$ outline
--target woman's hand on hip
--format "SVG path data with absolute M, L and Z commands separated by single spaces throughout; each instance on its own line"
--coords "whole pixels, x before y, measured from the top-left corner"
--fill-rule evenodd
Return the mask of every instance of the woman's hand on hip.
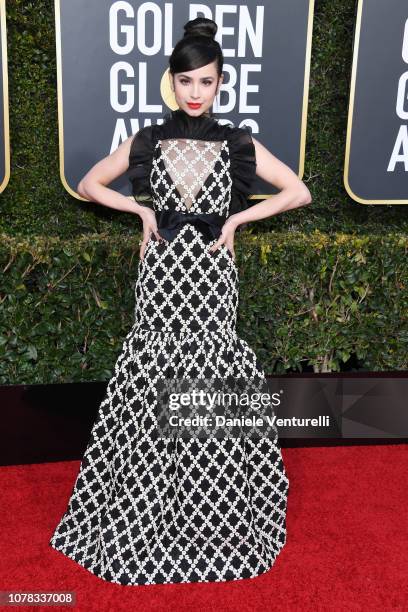
M 143 239 L 140 243 L 140 250 L 139 255 L 141 260 L 143 260 L 147 244 L 150 239 L 152 234 L 154 234 L 157 241 L 165 241 L 165 239 L 159 234 L 157 224 L 155 212 L 147 207 L 139 213 L 143 223 Z
M 226 220 L 226 221 L 221 229 L 221 234 L 217 241 L 209 248 L 209 251 L 212 255 L 223 243 L 228 248 L 234 261 L 236 260 L 234 246 L 234 242 L 235 232 L 237 228 L 237 225 L 234 220 L 233 215 Z

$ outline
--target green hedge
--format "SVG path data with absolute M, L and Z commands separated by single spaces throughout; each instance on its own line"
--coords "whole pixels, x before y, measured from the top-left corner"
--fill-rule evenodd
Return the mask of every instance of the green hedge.
M 408 238 L 398 234 L 358 237 L 342 234 L 329 237 L 317 231 L 310 234 L 273 233 L 255 237 L 243 231 L 235 243 L 240 277 L 240 301 L 238 332 L 253 348 L 267 374 L 310 368 L 317 372 L 348 370 L 349 359 L 354 358 L 362 370 L 393 370 L 408 369 L 408 303 L 406 266 Z M 1 384 L 26 384 L 100 380 L 109 378 L 123 341 L 134 322 L 134 287 L 139 259 L 139 234 L 129 237 L 100 234 L 79 237 L 75 242 L 54 237 L 20 238 L 1 236 L 0 259 L 3 275 L 0 310 Z

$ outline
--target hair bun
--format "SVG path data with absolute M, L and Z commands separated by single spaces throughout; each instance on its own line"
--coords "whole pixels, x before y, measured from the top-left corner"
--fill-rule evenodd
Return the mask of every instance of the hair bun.
M 183 36 L 205 36 L 214 39 L 217 32 L 218 27 L 216 23 L 212 20 L 207 18 L 201 17 L 189 21 L 184 27 L 185 32 Z

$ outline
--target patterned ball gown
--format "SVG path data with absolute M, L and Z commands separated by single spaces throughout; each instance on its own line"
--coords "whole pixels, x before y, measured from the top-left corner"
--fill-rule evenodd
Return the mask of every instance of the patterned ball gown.
M 277 437 L 174 438 L 159 436 L 155 410 L 155 384 L 162 378 L 264 377 L 263 371 L 252 349 L 235 333 L 238 301 L 238 268 L 225 244 L 212 254 L 207 250 L 216 240 L 225 217 L 247 207 L 256 168 L 255 150 L 250 130 L 222 124 L 209 115 L 192 117 L 180 109 L 166 113 L 162 123 L 140 129 L 132 140 L 128 174 L 135 200 L 155 210 L 160 234 L 167 239 L 167 244 L 151 237 L 139 265 L 135 293 L 135 323 L 125 339 L 99 410 L 66 511 L 48 544 L 100 578 L 123 585 L 147 585 L 169 583 L 217 582 L 256 577 L 271 568 L 286 541 L 286 514 L 289 485 Z

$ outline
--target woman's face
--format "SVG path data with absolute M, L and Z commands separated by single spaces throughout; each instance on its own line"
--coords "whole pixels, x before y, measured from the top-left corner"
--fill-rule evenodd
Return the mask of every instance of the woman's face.
M 173 79 L 170 73 L 170 78 L 176 101 L 180 109 L 184 110 L 188 114 L 192 116 L 198 116 L 204 113 L 208 112 L 213 103 L 215 97 L 218 93 L 224 76 L 218 77 L 216 60 L 213 62 L 200 68 L 186 72 L 175 73 Z

